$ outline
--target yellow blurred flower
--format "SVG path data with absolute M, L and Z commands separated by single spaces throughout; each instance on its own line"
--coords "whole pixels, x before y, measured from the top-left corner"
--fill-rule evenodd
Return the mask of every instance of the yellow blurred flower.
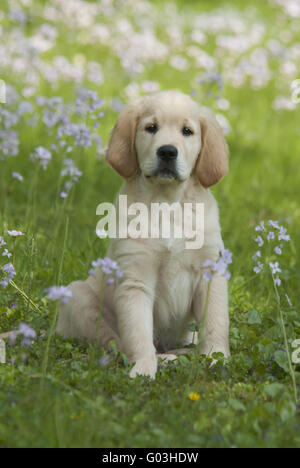
M 190 392 L 189 395 L 189 399 L 192 401 L 196 401 L 200 398 L 200 394 L 199 394 L 195 392 Z

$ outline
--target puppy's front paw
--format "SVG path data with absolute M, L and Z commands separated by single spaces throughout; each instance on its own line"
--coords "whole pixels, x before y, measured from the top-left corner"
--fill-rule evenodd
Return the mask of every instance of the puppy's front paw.
M 157 360 L 155 355 L 154 357 L 137 360 L 134 366 L 131 370 L 129 374 L 131 378 L 135 378 L 137 375 L 148 376 L 152 379 L 155 379 L 155 375 L 157 370 Z

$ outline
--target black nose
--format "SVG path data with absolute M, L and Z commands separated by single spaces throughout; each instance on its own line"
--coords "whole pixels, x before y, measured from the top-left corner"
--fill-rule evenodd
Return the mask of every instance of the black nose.
M 171 145 L 164 145 L 157 149 L 157 154 L 160 159 L 164 161 L 169 161 L 174 160 L 177 158 L 178 152 L 177 148 L 175 146 Z

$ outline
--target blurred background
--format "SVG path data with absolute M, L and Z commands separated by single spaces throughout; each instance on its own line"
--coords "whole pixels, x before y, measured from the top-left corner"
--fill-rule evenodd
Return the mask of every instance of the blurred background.
M 97 1 L 77 0 L 2 0 L 0 15 L 0 77 L 6 84 L 6 105 L 0 107 L 0 131 L 1 203 L 3 216 L 18 222 L 26 211 L 25 224 L 37 222 L 51 230 L 57 222 L 57 204 L 68 210 L 71 217 L 75 216 L 73 200 L 77 210 L 84 206 L 91 208 L 82 212 L 72 227 L 90 239 L 91 226 L 96 222 L 94 208 L 100 201 L 113 199 L 121 181 L 103 162 L 110 132 L 121 109 L 140 95 L 170 88 L 178 89 L 191 95 L 200 102 L 211 107 L 223 129 L 231 150 L 231 172 L 225 182 L 214 189 L 222 206 L 221 215 L 226 215 L 223 223 L 229 246 L 237 243 L 242 250 L 243 231 L 265 215 L 299 222 L 300 212 L 298 190 L 299 134 L 299 114 L 300 42 L 300 0 L 208 1 L 102 0 Z M 24 183 L 11 183 L 14 171 L 24 177 Z M 32 208 L 34 192 L 38 192 L 37 219 Z M 31 182 L 38 170 L 36 177 L 47 190 L 40 190 L 37 182 Z M 239 229 L 231 229 L 238 219 Z

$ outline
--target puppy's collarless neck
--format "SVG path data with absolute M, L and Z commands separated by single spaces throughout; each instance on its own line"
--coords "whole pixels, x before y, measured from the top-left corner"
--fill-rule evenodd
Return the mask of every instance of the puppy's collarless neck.
M 181 181 L 176 180 L 168 182 L 161 182 L 158 180 L 147 180 L 141 175 L 137 178 L 137 182 L 139 190 L 139 201 L 143 201 L 146 203 L 164 202 L 170 204 L 176 202 L 180 202 L 184 199 L 184 194 L 189 184 L 189 180 Z

